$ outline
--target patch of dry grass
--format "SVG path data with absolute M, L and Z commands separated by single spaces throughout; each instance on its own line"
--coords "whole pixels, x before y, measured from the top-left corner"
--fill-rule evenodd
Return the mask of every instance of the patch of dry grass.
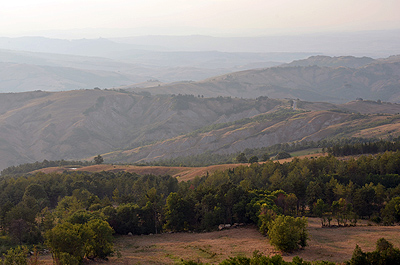
M 291 261 L 295 255 L 308 261 L 323 260 L 335 262 L 342 262 L 350 259 L 354 249 L 357 243 L 365 251 L 373 251 L 377 240 L 382 237 L 393 243 L 395 247 L 400 247 L 400 226 L 394 226 L 387 227 L 381 226 L 369 226 L 366 221 L 355 227 L 327 228 L 321 228 L 319 218 L 309 218 L 309 226 L 310 240 L 306 248 L 292 253 L 281 253 L 275 250 L 269 243 L 268 238 L 261 235 L 255 226 L 250 226 L 228 230 L 205 233 L 181 233 L 135 236 L 120 236 L 115 239 L 115 249 L 121 253 L 122 257 L 112 257 L 108 262 L 102 261 L 88 261 L 87 264 L 175 264 L 181 260 L 192 260 L 216 264 L 227 258 L 239 255 L 250 257 L 256 249 L 266 255 L 282 254 L 285 261 Z M 40 257 L 47 264 L 51 264 L 51 255 Z

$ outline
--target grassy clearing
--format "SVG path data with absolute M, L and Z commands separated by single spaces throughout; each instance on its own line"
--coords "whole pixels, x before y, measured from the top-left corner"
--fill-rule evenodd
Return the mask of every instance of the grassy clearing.
M 290 153 L 292 157 L 304 156 L 309 155 L 320 153 L 322 152 L 322 148 L 313 148 L 309 149 L 303 150 L 292 152 Z
M 251 257 L 253 251 L 258 250 L 266 255 L 282 254 L 270 246 L 268 238 L 261 235 L 254 226 L 250 226 L 235 229 L 205 233 L 179 233 L 143 236 L 120 236 L 115 239 L 115 249 L 121 253 L 121 257 L 113 257 L 108 261 L 89 262 L 86 264 L 175 264 L 183 259 L 206 262 L 216 264 L 227 258 L 239 255 Z M 393 243 L 395 247 L 400 247 L 400 226 L 385 227 L 381 226 L 371 226 L 366 222 L 361 222 L 359 226 L 355 227 L 329 228 L 321 228 L 319 218 L 309 218 L 309 228 L 310 238 L 309 245 L 304 249 L 289 254 L 283 253 L 284 260 L 291 261 L 295 255 L 309 261 L 320 260 L 326 260 L 334 262 L 342 262 L 350 259 L 354 249 L 357 243 L 365 251 L 373 251 L 377 240 L 382 237 Z M 45 264 L 51 264 L 51 255 L 41 257 Z

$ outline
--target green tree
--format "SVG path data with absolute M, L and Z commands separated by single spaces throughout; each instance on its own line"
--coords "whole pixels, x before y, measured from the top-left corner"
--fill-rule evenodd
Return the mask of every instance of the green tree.
M 323 198 L 323 190 L 322 186 L 323 184 L 314 181 L 310 181 L 307 187 L 306 192 L 306 200 L 307 204 L 309 207 L 311 212 L 313 212 L 313 209 L 314 205 L 317 201 L 319 199 Z
M 157 191 L 155 187 L 154 187 L 147 191 L 146 196 L 147 202 L 145 208 L 144 206 L 144 210 L 148 210 L 152 213 L 152 217 L 154 225 L 154 231 L 157 235 L 159 229 L 160 219 L 161 212 L 163 204 L 162 197 L 161 195 L 157 194 Z
M 386 205 L 384 209 L 382 209 L 382 215 L 383 221 L 385 225 L 391 225 L 395 222 L 400 222 L 400 197 L 394 197 L 396 198 L 392 198 Z
M 69 222 L 65 222 L 56 226 L 52 229 L 46 232 L 46 244 L 50 249 L 52 253 L 54 261 L 59 264 L 80 264 L 85 256 L 90 259 L 97 258 L 105 259 L 113 253 L 113 246 L 112 239 L 113 230 L 107 222 L 99 219 L 93 219 L 84 224 L 73 224 Z
M 183 231 L 189 229 L 191 222 L 191 220 L 194 214 L 194 205 L 191 204 L 189 200 L 186 200 L 176 193 L 172 192 L 167 198 L 166 204 L 165 219 L 166 220 L 165 227 L 168 230 L 179 231 Z
M 94 157 L 94 160 L 95 164 L 102 164 L 104 161 L 103 157 L 101 155 L 97 155 L 99 156 Z
M 4 260 L 0 259 L 0 264 L 5 265 L 26 265 L 28 264 L 27 260 L 28 250 L 25 246 L 19 246 L 16 248 L 7 250 L 7 252 L 4 256 Z
M 250 157 L 250 158 L 248 162 L 249 163 L 257 163 L 258 161 L 258 157 L 257 156 L 254 156 Z
M 244 153 L 240 153 L 236 158 L 237 159 L 235 159 L 237 163 L 247 163 L 248 161 L 248 160 L 245 154 Z
M 326 219 L 324 215 L 325 213 L 328 209 L 328 205 L 324 203 L 325 202 L 321 199 L 318 199 L 316 203 L 313 208 L 313 213 L 318 217 L 321 219 L 321 225 L 324 226 L 326 225 Z
M 268 161 L 270 159 L 270 155 L 268 153 L 264 153 L 262 156 L 261 161 Z
M 291 156 L 288 152 L 282 151 L 278 153 L 275 158 L 278 159 L 276 160 L 290 158 Z
M 74 224 L 67 222 L 65 222 L 56 226 L 52 229 L 46 232 L 46 244 L 49 248 L 53 256 L 53 260 L 62 264 L 78 264 L 82 261 L 85 254 L 85 239 L 82 234 L 81 224 Z
M 84 225 L 85 235 L 86 240 L 85 243 L 85 253 L 86 257 L 93 259 L 94 258 L 98 258 L 105 259 L 113 253 L 113 230 L 107 222 L 99 219 L 93 219 L 88 222 Z
M 268 231 L 268 235 L 270 239 L 270 243 L 278 249 L 282 251 L 289 252 L 296 250 L 300 247 L 304 247 L 307 245 L 308 235 L 306 229 L 308 222 L 307 218 L 303 217 L 302 218 L 298 217 L 296 218 L 289 216 L 285 216 L 281 215 L 271 222 Z

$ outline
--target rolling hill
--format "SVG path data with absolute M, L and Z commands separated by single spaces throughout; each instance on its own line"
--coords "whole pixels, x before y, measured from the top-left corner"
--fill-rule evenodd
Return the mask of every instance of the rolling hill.
M 383 137 L 400 135 L 400 124 L 399 119 L 400 105 L 389 103 L 360 100 L 341 105 L 336 105 L 331 103 L 296 101 L 296 111 L 292 108 L 293 101 L 260 97 L 256 99 L 244 99 L 227 97 L 207 98 L 190 95 L 166 95 L 152 96 L 122 91 L 93 89 L 58 92 L 32 92 L 0 94 L 0 168 L 34 161 L 66 159 L 79 160 L 102 154 L 107 162 L 116 162 L 121 163 L 153 160 L 163 158 L 183 156 L 204 152 L 225 154 L 237 152 L 247 148 L 267 146 L 279 143 L 306 140 L 316 140 L 335 137 Z
M 327 101 L 337 103 L 342 103 L 359 98 L 392 102 L 400 102 L 400 58 L 395 56 L 380 60 L 373 60 L 369 58 L 341 57 L 333 57 L 319 56 L 280 67 L 274 67 L 249 70 L 222 75 L 197 82 L 183 82 L 142 89 L 153 94 L 201 94 L 205 96 L 223 96 L 244 97 L 248 98 L 262 96 L 267 96 L 273 98 L 291 98 L 309 101 Z

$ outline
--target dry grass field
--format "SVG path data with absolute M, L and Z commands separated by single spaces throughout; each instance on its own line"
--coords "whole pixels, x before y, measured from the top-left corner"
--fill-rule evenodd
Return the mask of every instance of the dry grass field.
M 210 175 L 217 171 L 223 171 L 229 169 L 235 168 L 242 165 L 249 166 L 250 164 L 246 163 L 224 164 L 201 167 L 179 167 L 157 166 L 145 166 L 123 165 L 116 165 L 108 164 L 94 165 L 76 168 L 71 166 L 59 167 L 52 167 L 40 169 L 30 173 L 40 172 L 47 173 L 61 173 L 65 171 L 75 171 L 92 172 L 90 173 L 106 171 L 117 173 L 115 172 L 128 172 L 135 173 L 139 175 L 153 174 L 154 175 L 170 175 L 177 178 L 180 181 L 187 181 L 192 180 L 197 176 L 201 177 L 210 174 Z M 293 161 L 292 160 L 296 157 L 300 159 L 305 158 L 318 157 L 327 155 L 327 153 L 315 153 L 313 152 L 319 149 L 311 149 L 306 151 L 311 154 L 303 154 L 305 151 L 301 152 L 293 157 L 274 161 L 282 163 Z
M 321 228 L 318 218 L 309 218 L 309 229 L 310 237 L 309 246 L 293 253 L 281 253 L 275 250 L 269 243 L 268 238 L 261 235 L 254 226 L 250 226 L 228 230 L 205 233 L 180 233 L 138 236 L 121 236 L 115 239 L 115 249 L 120 252 L 121 257 L 113 257 L 108 261 L 87 261 L 88 264 L 175 264 L 182 259 L 206 262 L 212 264 L 216 264 L 229 257 L 240 255 L 250 257 L 255 249 L 267 255 L 281 254 L 286 261 L 291 261 L 294 256 L 299 256 L 307 261 L 324 260 L 340 263 L 351 258 L 352 253 L 357 243 L 365 251 L 373 251 L 377 240 L 382 237 L 393 243 L 395 247 L 400 247 L 400 226 L 385 227 L 381 226 L 370 226 L 365 222 L 356 227 L 328 228 Z M 40 258 L 46 264 L 52 264 L 50 254 Z

